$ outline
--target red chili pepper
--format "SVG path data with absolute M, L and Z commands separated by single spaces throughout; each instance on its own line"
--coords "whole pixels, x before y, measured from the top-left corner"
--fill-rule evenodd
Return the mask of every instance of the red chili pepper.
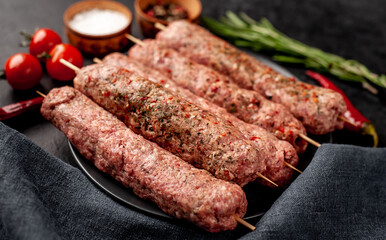
M 374 124 L 368 119 L 357 109 L 355 107 L 348 98 L 343 91 L 327 78 L 320 74 L 312 71 L 307 70 L 305 75 L 307 75 L 315 80 L 322 86 L 326 88 L 334 90 L 342 95 L 347 106 L 347 110 L 344 114 L 344 118 L 350 122 L 345 121 L 345 128 L 351 131 L 359 132 L 364 135 L 370 135 L 373 137 L 374 147 L 378 146 L 378 136 Z
M 11 118 L 20 114 L 26 111 L 34 109 L 40 107 L 44 98 L 42 97 L 37 97 L 32 99 L 23 101 L 16 103 L 11 104 L 0 108 L 0 121 L 2 121 Z

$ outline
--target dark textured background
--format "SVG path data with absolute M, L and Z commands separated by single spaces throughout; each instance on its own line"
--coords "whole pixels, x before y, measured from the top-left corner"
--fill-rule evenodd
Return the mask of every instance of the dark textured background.
M 224 0 L 222 1 L 203 1 L 203 16 L 217 17 L 224 14 L 225 10 L 244 11 L 255 19 L 266 17 L 280 30 L 292 37 L 306 43 L 348 58 L 359 60 L 376 73 L 386 73 L 385 67 L 386 59 L 386 1 L 380 0 L 338 0 L 319 1 L 315 0 L 296 0 L 292 1 L 278 0 L 232 1 Z M 25 0 L 0 1 L 0 22 L 1 26 L 0 45 L 0 64 L 4 64 L 7 58 L 11 55 L 18 52 L 28 52 L 28 49 L 18 46 L 21 39 L 19 31 L 24 30 L 32 33 L 37 27 L 47 27 L 57 31 L 66 43 L 62 19 L 63 11 L 75 1 L 63 0 L 52 1 L 48 0 L 29 1 Z M 68 162 L 72 159 L 64 136 L 50 124 L 41 117 L 38 111 L 32 111 L 10 120 L 5 121 L 5 123 L 25 134 L 40 146 L 49 152 Z M 335 81 L 346 92 L 356 106 L 369 118 L 375 123 L 380 137 L 380 146 L 385 146 L 386 132 L 383 125 L 386 121 L 386 110 L 384 102 L 354 84 Z M 0 81 L 0 107 L 8 104 L 37 96 L 34 91 L 26 92 L 13 91 L 6 81 Z M 337 143 L 349 143 L 366 146 L 371 145 L 371 139 L 357 134 L 353 134 L 346 131 L 338 131 L 333 134 L 333 141 Z M 62 85 L 62 83 L 51 79 L 45 74 L 38 88 L 47 93 L 52 87 Z M 313 82 L 304 75 L 304 68 L 296 66 L 284 66 L 302 80 Z M 132 30 L 133 35 L 140 37 L 141 34 L 135 21 Z M 126 5 L 133 10 L 133 1 L 119 1 Z M 91 63 L 91 59 L 86 59 L 85 64 Z

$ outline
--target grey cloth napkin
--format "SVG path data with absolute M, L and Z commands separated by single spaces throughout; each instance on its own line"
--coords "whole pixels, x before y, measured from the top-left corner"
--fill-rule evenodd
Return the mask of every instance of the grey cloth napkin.
M 0 124 L 0 239 L 239 239 L 384 239 L 386 235 L 386 148 L 373 149 L 344 145 L 324 144 L 319 148 L 307 169 L 284 192 L 265 215 L 256 223 L 257 231 L 251 232 L 240 226 L 236 230 L 213 234 L 200 229 L 191 224 L 181 220 L 165 220 L 134 210 L 115 201 L 92 184 L 80 170 L 47 153 L 23 135 L 1 123 Z

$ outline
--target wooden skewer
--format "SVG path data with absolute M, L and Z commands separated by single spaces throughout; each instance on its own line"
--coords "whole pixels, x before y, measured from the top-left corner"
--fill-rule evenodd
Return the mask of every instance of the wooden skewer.
M 233 216 L 237 222 L 243 225 L 248 228 L 252 231 L 253 231 L 257 228 L 256 227 L 249 223 L 244 220 L 238 216 L 234 214 L 233 215 Z
M 154 26 L 160 30 L 162 30 L 166 29 L 166 26 L 158 22 L 157 23 L 156 22 Z
M 94 59 L 93 57 L 93 62 L 98 63 L 99 64 L 103 62 L 101 59 L 95 57 Z
M 296 171 L 300 173 L 302 173 L 302 171 L 301 171 L 287 162 L 285 161 L 283 161 L 285 165 Z
M 125 37 L 129 39 L 131 41 L 141 46 L 144 46 L 144 44 L 140 39 L 136 38 L 133 36 L 129 34 L 125 34 Z
M 300 133 L 299 136 L 300 137 L 304 140 L 315 146 L 319 148 L 321 145 L 321 144 L 317 142 L 305 135 Z
M 36 89 L 36 93 L 37 93 L 41 96 L 45 98 L 46 96 L 46 95 L 37 90 Z
M 76 72 L 77 72 L 81 69 L 79 68 L 73 64 L 69 62 L 64 59 L 60 59 L 59 61 L 64 65 L 73 70 Z
M 357 125 L 349 120 L 343 116 L 338 116 L 339 119 L 355 127 L 359 127 Z
M 276 183 L 271 180 L 260 173 L 258 172 L 257 171 L 256 175 L 261 178 L 267 181 L 273 185 L 277 187 L 279 187 Z

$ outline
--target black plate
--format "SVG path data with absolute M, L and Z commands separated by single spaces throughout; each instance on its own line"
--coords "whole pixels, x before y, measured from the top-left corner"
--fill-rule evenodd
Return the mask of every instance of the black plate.
M 159 217 L 172 219 L 172 217 L 166 214 L 152 202 L 141 199 L 133 193 L 131 189 L 126 188 L 120 183 L 110 176 L 100 171 L 89 161 L 81 155 L 73 145 L 69 142 L 70 149 L 78 165 L 89 178 L 93 182 L 111 196 L 127 205 Z M 274 189 L 251 183 L 243 188 L 246 194 L 248 202 L 248 209 L 244 219 L 252 219 L 260 217 L 269 209 L 274 202 L 282 193 L 283 189 Z M 253 53 L 249 53 L 275 70 L 286 76 L 293 77 L 291 73 L 277 64 L 265 58 Z M 315 147 L 309 145 L 308 149 L 300 158 L 298 168 L 303 171 L 312 158 L 315 152 Z M 331 135 L 325 136 L 311 136 L 316 140 L 320 142 L 332 142 Z M 296 173 L 293 174 L 296 178 Z

